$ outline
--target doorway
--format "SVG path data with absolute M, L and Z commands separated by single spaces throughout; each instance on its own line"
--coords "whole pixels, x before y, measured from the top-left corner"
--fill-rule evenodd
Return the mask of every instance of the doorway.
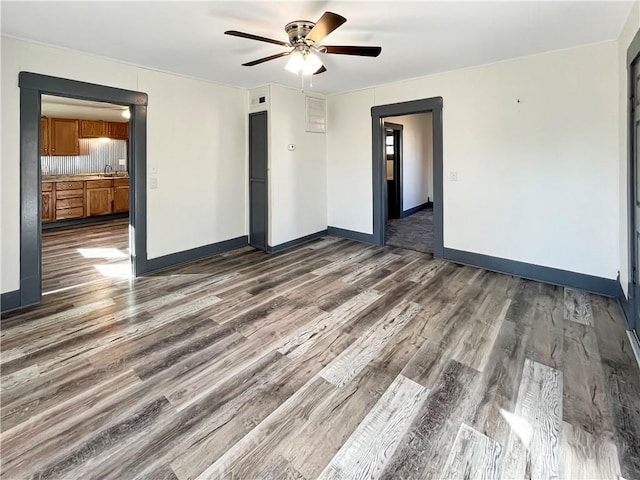
M 128 230 L 131 189 L 128 165 L 129 126 L 130 112 L 128 107 L 103 102 L 87 101 L 49 95 L 41 95 L 40 157 L 42 202 L 41 208 L 42 234 L 42 295 L 70 290 L 104 280 L 126 279 L 131 277 L 130 251 Z
M 387 217 L 385 227 L 385 244 L 426 253 L 433 253 L 433 168 L 432 114 L 428 112 L 384 118 L 384 126 L 386 134 L 385 143 L 385 152 L 387 164 Z M 390 130 L 388 125 L 393 125 L 394 129 Z M 393 175 L 393 180 L 388 179 Z M 397 160 L 394 165 L 395 156 Z
M 104 102 L 128 108 L 131 114 L 128 153 L 128 168 L 132 191 L 129 201 L 130 220 L 127 226 L 131 249 L 130 255 L 133 275 L 141 275 L 148 271 L 146 232 L 146 115 L 148 99 L 145 93 L 126 90 L 27 72 L 19 72 L 20 100 L 20 194 L 21 199 L 20 216 L 20 279 L 19 300 L 11 307 L 19 308 L 40 303 L 42 299 L 42 185 L 41 158 L 42 146 L 41 127 L 41 96 L 46 95 L 98 102 Z
M 432 198 L 430 194 L 426 201 L 421 201 L 409 209 L 404 199 L 406 195 L 401 195 L 399 217 L 407 216 L 430 207 L 432 239 L 430 250 L 435 257 L 442 258 L 444 254 L 443 239 L 443 186 L 442 114 L 443 102 L 441 97 L 425 99 L 373 107 L 372 112 L 373 202 L 373 239 L 376 244 L 385 245 L 387 238 L 387 220 L 393 218 L 395 212 L 390 213 L 389 191 L 393 189 L 388 183 L 387 144 L 387 134 L 386 123 L 400 124 L 399 117 L 423 114 L 429 114 L 431 121 L 430 126 L 423 128 L 425 135 L 431 137 L 432 169 Z M 401 145 L 403 151 L 401 164 L 406 164 L 406 152 L 407 130 L 404 126 Z M 406 193 L 406 185 L 399 188 L 400 192 Z M 396 191 L 391 191 L 391 195 L 396 195 Z

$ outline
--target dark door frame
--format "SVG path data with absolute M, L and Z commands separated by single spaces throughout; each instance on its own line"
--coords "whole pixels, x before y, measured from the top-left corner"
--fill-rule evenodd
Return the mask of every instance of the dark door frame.
M 635 129 L 634 106 L 635 100 L 634 96 L 635 86 L 634 69 L 633 64 L 640 61 L 640 30 L 635 36 L 627 50 L 626 62 L 627 72 L 627 130 L 628 134 L 627 143 L 628 150 L 627 157 L 627 163 L 628 171 L 627 175 L 628 237 L 628 271 L 629 277 L 628 290 L 628 302 L 623 302 L 629 328 L 633 330 L 638 328 L 637 320 L 640 307 L 640 282 L 639 273 L 636 268 L 638 252 L 636 231 L 640 219 L 636 218 L 637 191 L 636 186 L 637 177 L 640 173 L 637 169 L 635 154 L 636 146 L 634 142 Z
M 133 193 L 130 197 L 130 234 L 131 262 L 134 276 L 138 276 L 148 271 L 146 219 L 146 123 L 148 96 L 144 93 L 77 81 L 27 72 L 19 72 L 20 101 L 20 283 L 18 308 L 40 303 L 42 297 L 41 174 L 40 161 L 41 121 L 41 95 L 45 94 L 85 100 L 99 101 L 128 106 L 131 112 L 129 151 L 129 172 Z
M 402 218 L 403 208 L 403 146 L 402 144 L 403 140 L 402 135 L 403 129 L 403 125 L 389 122 L 383 122 L 383 129 L 390 129 L 394 131 L 394 177 L 397 183 L 397 190 L 396 194 L 397 198 L 398 218 Z M 386 177 L 386 141 L 384 147 L 385 151 L 384 155 L 385 165 L 385 179 Z M 387 202 L 388 200 L 388 190 L 387 192 Z
M 400 116 L 421 113 L 432 113 L 433 127 L 433 161 L 434 207 L 434 256 L 440 258 L 444 257 L 443 232 L 443 136 L 442 117 L 443 101 L 442 96 L 424 99 L 372 107 L 371 112 L 372 117 L 373 197 L 373 241 L 379 245 L 384 245 L 387 201 L 386 196 L 386 166 L 384 160 L 384 131 L 383 122 L 384 117 Z

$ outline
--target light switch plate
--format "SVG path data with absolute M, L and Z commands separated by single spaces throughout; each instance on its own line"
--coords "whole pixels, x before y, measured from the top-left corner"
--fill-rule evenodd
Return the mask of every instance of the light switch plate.
M 458 180 L 458 172 L 456 171 L 451 171 L 450 174 L 450 180 L 454 182 L 457 182 Z
M 294 151 L 295 149 L 295 144 L 288 144 L 288 150 L 290 151 Z
M 152 189 L 157 189 L 158 187 L 158 180 L 156 177 L 152 177 L 149 181 L 149 188 Z

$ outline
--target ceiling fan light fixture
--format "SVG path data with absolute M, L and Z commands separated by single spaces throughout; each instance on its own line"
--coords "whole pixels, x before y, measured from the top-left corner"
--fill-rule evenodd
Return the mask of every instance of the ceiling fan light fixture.
M 300 72 L 304 75 L 312 75 L 319 69 L 322 67 L 322 63 L 316 54 L 310 51 L 304 51 L 297 49 L 291 53 L 285 69 L 295 74 L 299 74 Z
M 302 69 L 302 75 L 311 75 L 320 69 L 323 65 L 321 61 L 317 55 L 312 52 L 308 52 L 305 57 L 305 60 Z
M 298 74 L 302 70 L 305 63 L 305 59 L 303 53 L 299 50 L 295 49 L 290 55 L 290 57 L 285 67 L 286 70 L 295 74 Z

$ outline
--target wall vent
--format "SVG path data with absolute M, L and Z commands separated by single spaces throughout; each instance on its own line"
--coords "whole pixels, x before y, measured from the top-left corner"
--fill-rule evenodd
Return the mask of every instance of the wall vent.
M 325 99 L 318 98 L 307 96 L 306 99 L 306 132 L 322 133 L 326 133 L 326 103 Z

